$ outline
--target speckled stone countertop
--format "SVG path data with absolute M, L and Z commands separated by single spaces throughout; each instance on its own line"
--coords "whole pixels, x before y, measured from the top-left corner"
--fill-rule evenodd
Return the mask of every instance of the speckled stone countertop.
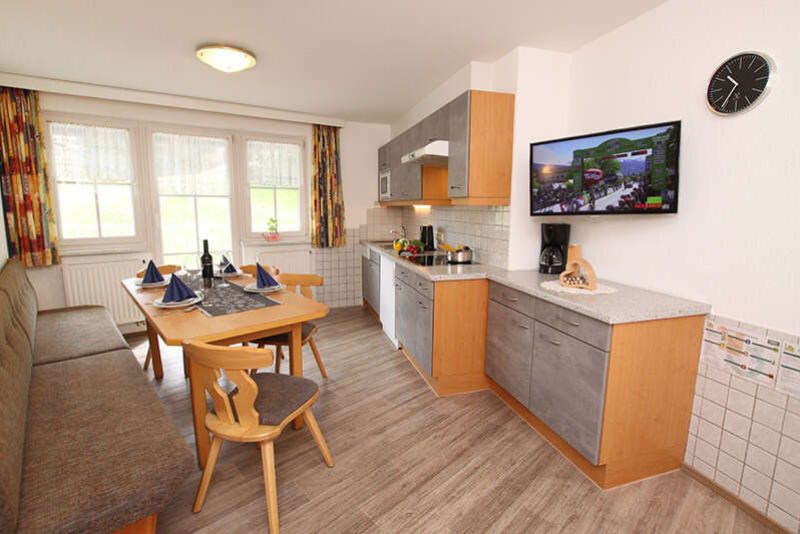
M 363 245 L 435 282 L 442 281 L 486 279 L 499 283 L 541 299 L 610 324 L 616 324 L 708 314 L 711 310 L 711 305 L 658 292 L 603 280 L 602 284 L 617 288 L 617 293 L 602 295 L 577 295 L 557 293 L 543 289 L 539 284 L 544 281 L 553 280 L 558 276 L 541 274 L 537 271 L 511 271 L 487 265 L 465 265 L 419 266 L 401 258 L 390 250 L 384 247 L 385 243 L 363 242 Z

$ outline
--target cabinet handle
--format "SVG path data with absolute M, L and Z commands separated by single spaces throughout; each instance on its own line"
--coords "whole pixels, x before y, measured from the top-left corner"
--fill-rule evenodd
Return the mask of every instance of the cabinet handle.
M 424 305 L 422 301 L 418 301 L 418 303 L 423 309 L 427 310 L 428 308 L 428 307 Z
M 512 319 L 512 324 L 513 324 L 524 330 L 529 330 L 529 327 L 523 324 L 519 323 L 515 320 Z
M 461 186 L 450 186 L 450 189 L 460 189 L 463 187 Z
M 556 341 L 546 338 L 542 338 L 544 339 L 551 344 L 556 346 L 560 346 L 561 344 L 561 342 Z
M 515 297 L 510 297 L 506 295 L 503 295 L 506 300 L 510 302 L 518 302 L 519 299 Z
M 579 327 L 580 325 L 580 323 L 573 321 L 562 319 L 562 321 L 566 322 L 570 325 L 574 327 Z

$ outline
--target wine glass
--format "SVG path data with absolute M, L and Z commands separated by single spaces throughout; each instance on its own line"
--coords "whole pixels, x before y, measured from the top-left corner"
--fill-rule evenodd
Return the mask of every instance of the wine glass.
M 229 287 L 230 285 L 227 281 L 228 276 L 226 273 L 226 269 L 234 264 L 231 259 L 232 255 L 232 251 L 224 251 L 221 256 L 219 264 L 221 282 L 216 286 L 222 288 Z

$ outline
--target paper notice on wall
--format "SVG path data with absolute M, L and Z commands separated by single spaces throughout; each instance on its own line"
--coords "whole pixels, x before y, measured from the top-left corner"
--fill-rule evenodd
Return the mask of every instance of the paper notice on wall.
M 763 329 L 732 326 L 726 321 L 708 319 L 705 326 L 702 355 L 703 362 L 725 370 L 732 374 L 772 387 L 775 383 L 778 373 L 782 344 L 782 340 L 770 336 Z
M 797 342 L 789 341 L 784 341 L 781 353 L 781 357 L 776 389 L 793 396 L 800 396 L 800 347 Z

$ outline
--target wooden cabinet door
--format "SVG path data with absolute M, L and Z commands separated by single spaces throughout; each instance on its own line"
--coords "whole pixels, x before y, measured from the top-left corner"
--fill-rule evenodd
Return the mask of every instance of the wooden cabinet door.
M 534 320 L 497 302 L 490 300 L 488 307 L 487 339 L 485 369 L 486 374 L 523 404 L 528 403 L 534 330 Z
M 414 356 L 422 369 L 430 376 L 432 376 L 433 321 L 433 301 L 426 298 L 415 292 L 415 349 Z
M 451 198 L 468 197 L 468 192 L 470 124 L 470 92 L 467 91 L 447 105 L 449 144 L 448 169 L 448 193 Z
M 528 408 L 554 431 L 594 464 L 598 465 L 608 363 L 608 354 L 544 324 L 536 320 Z

